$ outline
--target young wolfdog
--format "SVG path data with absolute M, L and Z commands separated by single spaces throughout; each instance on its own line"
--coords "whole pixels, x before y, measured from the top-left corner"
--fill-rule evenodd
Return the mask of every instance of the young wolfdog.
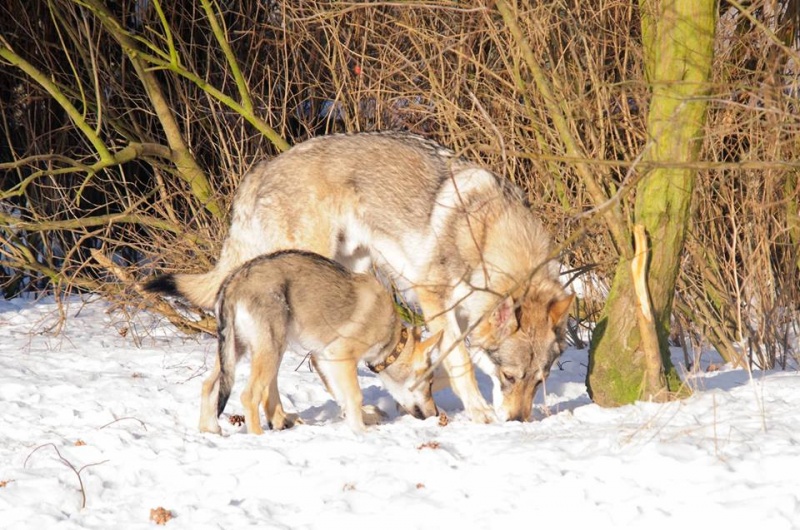
M 284 412 L 278 391 L 278 370 L 284 352 L 290 345 L 311 353 L 312 362 L 329 391 L 343 409 L 348 424 L 355 431 L 363 431 L 362 394 L 357 381 L 357 364 L 361 359 L 377 374 L 389 392 L 407 412 L 419 418 L 435 415 L 437 410 L 432 398 L 430 380 L 413 391 L 409 389 L 430 366 L 430 351 L 438 341 L 438 335 L 420 343 L 419 333 L 404 328 L 388 293 L 373 276 L 349 272 L 339 264 L 316 254 L 298 251 L 283 251 L 253 259 L 232 272 L 219 289 L 216 306 L 218 325 L 218 353 L 216 365 L 202 387 L 200 431 L 220 433 L 218 418 L 226 405 L 234 381 L 235 365 L 248 352 L 252 357 L 250 381 L 241 396 L 248 433 L 262 433 L 258 407 L 262 404 L 269 425 L 275 430 L 291 426 L 298 418 Z M 150 281 L 146 288 L 152 291 L 171 292 L 172 287 L 167 277 Z
M 177 290 L 196 305 L 211 307 L 216 292 L 229 271 L 254 256 L 294 247 L 321 254 L 362 272 L 372 263 L 399 288 L 407 299 L 418 303 L 432 332 L 444 331 L 441 345 L 449 381 L 474 421 L 489 422 L 497 417 L 479 392 L 467 343 L 481 366 L 494 378 L 495 399 L 500 419 L 528 420 L 537 386 L 544 380 L 564 344 L 564 325 L 571 299 L 558 281 L 558 265 L 551 260 L 551 240 L 515 186 L 444 148 L 419 136 L 399 133 L 366 133 L 313 138 L 254 168 L 243 178 L 234 200 L 230 230 L 215 268 L 204 274 L 179 274 L 172 277 Z

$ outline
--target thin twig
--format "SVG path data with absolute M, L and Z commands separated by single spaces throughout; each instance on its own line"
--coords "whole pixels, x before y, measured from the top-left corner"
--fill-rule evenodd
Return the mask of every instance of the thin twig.
M 23 464 L 23 468 L 27 466 L 28 461 L 34 453 L 43 448 L 51 446 L 58 456 L 60 461 L 75 473 L 79 483 L 79 488 L 82 499 L 81 507 L 82 509 L 86 507 L 86 493 L 81 474 L 85 469 L 108 462 L 109 460 L 88 464 L 85 465 L 78 469 L 69 461 L 65 458 L 63 456 L 53 442 L 37 446 L 26 458 Z

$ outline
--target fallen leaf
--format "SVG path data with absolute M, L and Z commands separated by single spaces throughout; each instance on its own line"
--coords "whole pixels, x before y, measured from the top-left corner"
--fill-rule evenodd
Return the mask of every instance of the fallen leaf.
M 158 507 L 158 508 L 150 510 L 150 520 L 155 522 L 158 525 L 164 525 L 175 516 L 168 510 L 162 507 Z

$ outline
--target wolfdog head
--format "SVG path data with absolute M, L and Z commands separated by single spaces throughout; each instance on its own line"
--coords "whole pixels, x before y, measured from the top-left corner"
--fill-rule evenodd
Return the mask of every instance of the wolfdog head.
M 502 420 L 529 421 L 532 409 L 532 404 L 537 388 L 549 374 L 552 364 L 565 348 L 565 327 L 567 313 L 575 295 L 565 295 L 561 287 L 554 285 L 534 292 L 527 292 L 516 300 L 511 296 L 504 298 L 476 327 L 470 337 L 471 346 L 480 348 L 485 352 L 502 396 L 502 405 L 499 411 Z
M 430 351 L 437 346 L 441 338 L 441 332 L 423 341 L 418 327 L 413 328 L 401 328 L 399 339 L 393 352 L 389 354 L 390 363 L 384 362 L 377 365 L 369 365 L 370 369 L 377 373 L 384 386 L 398 403 L 406 412 L 419 419 L 423 419 L 439 414 L 432 396 L 432 385 L 433 377 L 430 373 L 422 385 L 415 384 L 431 366 L 431 358 Z

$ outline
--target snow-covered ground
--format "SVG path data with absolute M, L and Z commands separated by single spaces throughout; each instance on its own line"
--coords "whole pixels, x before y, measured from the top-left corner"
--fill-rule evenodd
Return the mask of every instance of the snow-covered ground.
M 567 351 L 550 375 L 546 395 L 537 395 L 533 423 L 470 424 L 452 393 L 436 396 L 451 421 L 442 427 L 436 418 L 423 421 L 395 414 L 391 400 L 370 372 L 360 371 L 365 400 L 390 412 L 388 421 L 357 439 L 338 416 L 339 409 L 299 355 L 287 354 L 279 380 L 286 406 L 299 412 L 307 425 L 254 437 L 227 421 L 228 414 L 242 414 L 238 396 L 248 371 L 244 362 L 237 373 L 237 386 L 222 421 L 224 437 L 197 432 L 200 385 L 216 351 L 212 338 L 186 337 L 151 315 L 141 312 L 130 320 L 101 301 L 85 305 L 73 298 L 67 309 L 66 330 L 57 334 L 58 306 L 52 301 L 0 301 L 0 529 L 152 528 L 151 510 L 162 507 L 172 513 L 167 528 L 363 528 L 367 529 L 588 527 L 593 528 L 800 528 L 800 374 L 791 372 L 752 374 L 729 369 L 693 377 L 697 392 L 688 400 L 667 404 L 642 403 L 605 410 L 591 403 L 585 391 L 586 351 Z M 483 392 L 490 396 L 490 381 L 481 379 Z

